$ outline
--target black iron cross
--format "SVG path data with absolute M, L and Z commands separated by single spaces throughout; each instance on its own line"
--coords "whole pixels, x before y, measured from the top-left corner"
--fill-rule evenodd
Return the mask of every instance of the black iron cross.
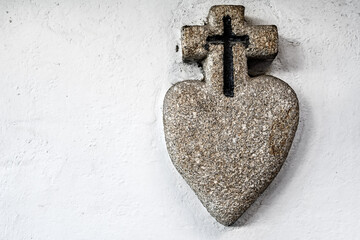
M 239 42 L 243 43 L 246 49 L 249 44 L 249 39 L 248 35 L 239 36 L 235 35 L 232 31 L 231 21 L 231 17 L 227 15 L 223 17 L 223 23 L 224 29 L 222 35 L 218 35 L 208 36 L 206 40 L 208 43 L 219 44 L 224 44 L 223 63 L 223 77 L 224 85 L 223 87 L 224 95 L 228 97 L 234 97 L 234 85 L 233 62 L 233 56 L 232 47 L 234 43 Z

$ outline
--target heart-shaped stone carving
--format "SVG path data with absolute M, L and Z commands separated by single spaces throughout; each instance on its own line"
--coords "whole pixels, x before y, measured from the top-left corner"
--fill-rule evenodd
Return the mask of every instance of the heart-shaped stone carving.
M 225 225 L 231 225 L 243 214 L 272 181 L 280 169 L 286 158 L 297 128 L 299 112 L 297 97 L 293 90 L 284 82 L 272 76 L 262 76 L 250 78 L 247 73 L 247 47 L 242 43 L 234 43 L 232 47 L 233 71 L 233 97 L 224 96 L 224 68 L 224 52 L 225 44 L 210 44 L 206 46 L 207 56 L 203 64 L 205 75 L 205 81 L 186 81 L 176 84 L 168 90 L 164 102 L 164 127 L 167 146 L 170 157 L 176 168 L 193 190 L 211 215 L 219 222 Z M 225 8 L 225 12 L 221 11 L 219 18 L 230 13 L 234 19 L 233 7 L 240 6 L 217 6 Z M 219 9 L 212 9 L 216 15 Z

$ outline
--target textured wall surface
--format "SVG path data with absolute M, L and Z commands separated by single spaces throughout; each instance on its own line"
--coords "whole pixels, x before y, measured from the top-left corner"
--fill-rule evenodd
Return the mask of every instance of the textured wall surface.
M 0 8 L 0 239 L 52 239 L 180 239 L 360 239 L 360 51 L 360 1 L 275 1 L 224 1 L 194 0 L 172 1 L 163 0 L 89 1 L 1 0 Z M 172 165 L 167 152 L 162 127 L 162 102 L 166 91 L 174 83 L 187 79 L 200 79 L 203 72 L 195 65 L 182 64 L 180 52 L 174 51 L 180 42 L 180 28 L 184 25 L 202 24 L 211 5 L 222 4 L 244 4 L 247 20 L 253 24 L 274 24 L 278 26 L 280 39 L 280 51 L 268 73 L 287 81 L 298 94 L 301 114 L 299 127 L 289 156 L 279 175 L 266 191 L 233 227 L 225 227 L 217 223 L 206 211 Z

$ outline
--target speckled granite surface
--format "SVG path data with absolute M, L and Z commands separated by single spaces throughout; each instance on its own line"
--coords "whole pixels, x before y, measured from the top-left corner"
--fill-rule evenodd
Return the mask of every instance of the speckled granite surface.
M 274 58 L 277 53 L 277 31 L 275 26 L 248 26 L 244 21 L 244 8 L 240 6 L 213 6 L 210 11 L 207 26 L 187 26 L 183 28 L 182 42 L 183 58 L 187 61 L 202 61 L 205 74 L 205 81 L 184 81 L 177 84 L 168 90 L 164 102 L 164 128 L 167 146 L 170 157 L 176 168 L 193 190 L 211 215 L 219 222 L 225 225 L 232 225 L 268 186 L 277 174 L 286 158 L 296 131 L 299 117 L 299 109 L 296 94 L 286 83 L 272 76 L 262 76 L 250 78 L 247 73 L 247 58 L 268 59 Z M 223 94 L 224 79 L 223 68 L 224 44 L 208 44 L 206 38 L 210 35 L 223 33 L 223 16 L 230 16 L 232 21 L 232 30 L 235 35 L 249 35 L 249 44 L 246 48 L 243 43 L 232 43 L 234 96 L 229 98 Z

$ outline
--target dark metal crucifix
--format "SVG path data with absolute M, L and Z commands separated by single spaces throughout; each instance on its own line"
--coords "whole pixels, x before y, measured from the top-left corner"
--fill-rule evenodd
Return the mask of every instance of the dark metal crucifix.
M 230 16 L 227 15 L 223 17 L 223 26 L 224 30 L 222 35 L 218 35 L 208 36 L 206 40 L 208 43 L 217 44 L 224 44 L 223 63 L 223 79 L 224 83 L 223 88 L 224 95 L 228 97 L 234 97 L 234 91 L 233 56 L 232 47 L 236 42 L 240 42 L 244 44 L 245 48 L 247 48 L 249 44 L 249 35 L 236 36 L 232 31 L 231 20 Z

